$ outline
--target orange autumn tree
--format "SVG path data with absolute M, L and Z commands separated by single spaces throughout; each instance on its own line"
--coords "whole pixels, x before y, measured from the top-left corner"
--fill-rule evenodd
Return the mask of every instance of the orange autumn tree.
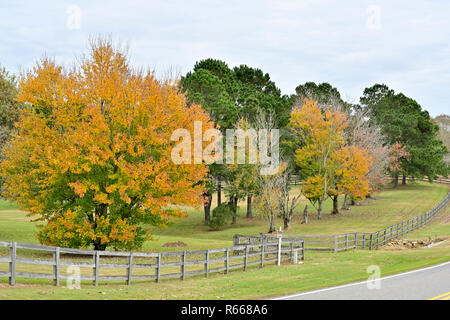
M 319 219 L 321 219 L 322 207 L 324 202 L 328 196 L 329 191 L 333 188 L 336 182 L 336 172 L 339 168 L 339 163 L 335 153 L 344 145 L 344 130 L 347 125 L 345 113 L 329 109 L 323 110 L 319 107 L 317 101 L 309 99 L 305 99 L 301 106 L 294 108 L 291 114 L 291 119 L 290 126 L 292 130 L 300 139 L 301 143 L 295 152 L 295 162 L 299 171 L 300 178 L 304 180 L 302 187 L 302 191 L 305 196 L 317 209 Z
M 349 196 L 354 200 L 363 200 L 370 192 L 370 187 L 368 174 L 369 174 L 372 161 L 371 157 L 365 150 L 358 146 L 350 145 L 351 146 L 346 146 L 339 150 L 336 155 L 339 163 L 338 178 L 335 189 L 336 193 L 333 198 L 333 213 L 338 214 L 337 197 L 340 193 L 345 195 L 343 208 L 347 209 L 347 200 Z
M 171 217 L 184 215 L 174 205 L 180 204 L 195 205 L 201 203 L 203 186 L 199 181 L 204 181 L 207 173 L 206 165 L 183 164 L 175 165 L 171 159 L 171 151 L 176 142 L 171 140 L 172 131 L 181 128 L 187 129 L 192 135 L 194 120 L 203 122 L 203 130 L 214 127 L 200 105 L 186 106 L 185 96 L 180 94 L 175 84 L 167 81 L 158 81 L 152 73 L 133 69 L 130 65 L 125 52 L 107 40 L 100 39 L 92 41 L 89 54 L 78 60 L 78 65 L 66 70 L 49 59 L 42 59 L 34 69 L 23 76 L 20 85 L 19 100 L 27 104 L 28 108 L 17 124 L 18 131 L 0 164 L 1 176 L 5 178 L 3 195 L 16 201 L 32 215 L 45 222 L 37 236 L 43 244 L 76 247 L 93 247 L 101 251 L 110 246 L 116 248 L 128 249 L 140 247 L 145 239 L 149 238 L 151 225 L 167 225 Z

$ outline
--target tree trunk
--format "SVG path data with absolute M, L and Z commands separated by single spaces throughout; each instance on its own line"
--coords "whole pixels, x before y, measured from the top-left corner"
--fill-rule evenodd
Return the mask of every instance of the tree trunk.
M 393 187 L 396 188 L 398 187 L 398 178 L 399 178 L 398 174 L 395 174 L 393 181 L 394 185 Z
M 291 217 L 289 215 L 285 215 L 283 218 L 283 224 L 284 224 L 283 226 L 284 230 L 288 230 L 290 225 L 291 219 Z
M 270 234 L 274 232 L 275 230 L 274 223 L 274 219 L 272 215 L 270 218 L 269 216 L 269 229 L 268 233 L 270 233 Z
M 303 219 L 302 224 L 307 224 L 308 222 L 308 213 L 307 211 L 308 205 L 305 205 L 305 207 L 303 215 Z
M 217 190 L 217 204 L 218 206 L 221 205 L 221 178 L 219 175 L 218 179 Z
M 232 224 L 235 224 L 237 220 L 237 208 L 238 198 L 236 197 L 232 197 L 231 199 L 230 197 L 230 201 L 233 206 L 233 211 Z
M 348 210 L 348 196 L 349 195 L 345 194 L 344 199 L 343 205 L 342 205 L 341 209 L 344 210 Z
M 351 201 L 350 205 L 354 206 L 356 203 L 354 198 L 352 195 L 351 200 Z
M 101 244 L 101 240 L 99 239 L 100 240 L 95 240 L 94 243 L 94 250 L 101 251 L 105 251 L 105 250 L 107 246 L 106 244 Z
M 332 214 L 339 214 L 338 201 L 338 195 L 334 195 L 336 196 L 333 196 L 333 207 Z
M 402 179 L 402 185 L 406 185 L 406 176 L 407 175 L 403 174 Z
M 203 196 L 204 196 L 204 209 L 205 219 L 205 223 L 208 223 L 210 220 L 210 212 L 212 200 L 212 196 L 211 192 L 205 192 Z
M 247 213 L 246 217 L 248 218 L 252 218 L 252 196 L 248 196 L 247 199 Z
M 108 214 L 108 210 L 109 208 L 107 204 L 101 204 L 95 207 L 95 217 L 107 216 Z M 104 244 L 101 243 L 101 239 L 97 239 L 93 241 L 94 246 L 94 250 L 104 251 L 106 249 L 107 245 L 106 243 Z M 94 230 L 96 230 L 97 226 L 96 219 L 94 219 Z
M 318 216 L 319 221 L 322 217 L 322 209 L 323 201 L 321 200 L 319 200 L 318 209 L 317 207 Z

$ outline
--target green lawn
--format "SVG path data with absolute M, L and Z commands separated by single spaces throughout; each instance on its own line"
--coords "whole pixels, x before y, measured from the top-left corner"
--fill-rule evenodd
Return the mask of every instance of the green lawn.
M 263 269 L 251 268 L 247 272 L 235 271 L 227 275 L 219 274 L 212 274 L 206 279 L 200 276 L 179 280 L 164 280 L 159 283 L 149 282 L 135 282 L 130 286 L 126 286 L 121 283 L 102 283 L 97 287 L 83 282 L 81 290 L 69 290 L 63 287 L 53 287 L 50 281 L 40 280 L 18 279 L 16 287 L 9 287 L 6 278 L 0 278 L 0 299 L 247 299 L 253 299 L 287 294 L 326 287 L 367 279 L 366 268 L 371 265 L 379 265 L 383 276 L 427 266 L 450 260 L 450 240 L 432 248 L 400 250 L 385 249 L 376 251 L 356 250 L 336 254 L 308 252 L 304 263 L 300 265 L 287 264 L 281 267 L 267 265 Z M 426 211 L 444 197 L 448 191 L 447 186 L 421 183 L 405 186 L 395 190 L 389 189 L 376 195 L 377 200 L 365 200 L 361 206 L 356 206 L 339 216 L 325 215 L 322 221 L 317 221 L 311 214 L 311 222 L 308 226 L 300 225 L 298 217 L 289 233 L 330 234 L 351 231 L 374 231 Z M 168 229 L 155 229 L 155 238 L 160 240 L 145 243 L 146 250 L 159 250 L 162 244 L 168 241 L 182 241 L 188 244 L 190 249 L 229 246 L 234 233 L 255 234 L 266 230 L 265 222 L 259 218 L 249 219 L 240 219 L 238 224 L 232 228 L 216 232 L 209 231 L 202 223 L 202 212 L 190 211 L 189 218 L 181 219 Z M 8 208 L 0 211 L 0 240 L 13 240 L 27 242 L 36 242 L 32 234 L 35 230 L 34 224 L 28 222 L 25 213 L 16 211 L 8 204 L 0 202 Z M 415 239 L 450 235 L 450 205 L 428 225 L 406 236 L 408 238 Z M 329 203 L 325 210 L 329 212 Z M 298 211 L 302 211 L 302 205 Z
M 358 206 L 354 206 L 348 211 L 343 211 L 338 215 L 331 215 L 331 201 L 325 202 L 323 219 L 319 221 L 314 208 L 309 204 L 309 221 L 307 225 L 301 224 L 303 207 L 308 202 L 304 199 L 297 208 L 295 217 L 292 223 L 292 228 L 286 234 L 335 234 L 351 232 L 373 232 L 425 212 L 446 196 L 449 187 L 442 185 L 421 183 L 412 185 L 403 186 L 396 189 L 389 189 L 375 195 L 376 200 L 366 199 Z M 194 248 L 203 247 L 207 244 L 212 247 L 229 245 L 234 234 L 243 234 L 254 235 L 267 231 L 267 222 L 261 218 L 245 219 L 239 219 L 235 226 L 219 231 L 209 231 L 207 227 L 203 225 L 203 212 L 189 211 L 189 217 L 180 220 L 171 227 L 166 229 L 156 229 L 155 234 L 160 243 L 146 243 L 145 249 L 160 249 L 160 245 L 168 241 L 182 240 Z M 245 205 L 243 204 L 239 214 L 245 216 Z M 279 219 L 276 223 L 277 228 L 283 224 Z
M 55 287 L 44 281 L 33 281 L 27 280 L 13 287 L 8 286 L 6 282 L 0 283 L 0 299 L 255 299 L 283 295 L 364 280 L 369 277 L 365 270 L 371 265 L 378 265 L 381 269 L 381 275 L 383 276 L 428 266 L 450 260 L 450 245 L 446 244 L 431 249 L 398 250 L 389 251 L 385 250 L 371 251 L 365 250 L 349 251 L 336 254 L 328 253 L 311 253 L 302 265 L 283 265 L 282 267 L 268 266 L 262 269 L 251 269 L 246 272 L 238 271 L 226 275 L 220 274 L 213 274 L 207 279 L 201 277 L 189 278 L 184 281 L 178 280 L 167 280 L 159 283 L 149 282 L 137 282 L 129 286 L 116 283 L 100 284 L 97 288 L 87 283 L 83 284 L 80 290 L 72 290 L 62 287 Z M 450 229 L 447 226 L 447 235 Z
M 301 224 L 303 210 L 307 200 L 303 199 L 297 208 L 291 229 L 286 234 L 335 234 L 351 232 L 373 232 L 425 212 L 445 197 L 448 191 L 448 187 L 444 185 L 424 183 L 416 183 L 393 189 L 389 188 L 382 192 L 375 194 L 376 200 L 368 199 L 362 201 L 361 205 L 351 207 L 349 211 L 343 211 L 338 215 L 331 215 L 331 201 L 325 202 L 323 218 L 319 221 L 314 208 L 309 204 L 309 221 L 307 225 Z M 202 210 L 187 209 L 188 217 L 175 220 L 169 228 L 153 228 L 153 241 L 147 241 L 143 246 L 143 251 L 172 251 L 174 248 L 163 248 L 162 245 L 167 242 L 182 241 L 188 245 L 187 250 L 211 248 L 218 248 L 232 245 L 233 234 L 255 235 L 268 230 L 267 223 L 263 218 L 257 217 L 250 219 L 244 218 L 246 209 L 242 202 L 239 211 L 240 218 L 236 224 L 219 231 L 212 231 L 203 223 L 204 217 Z M 17 206 L 6 201 L 0 199 L 0 241 L 13 241 L 33 243 L 37 243 L 35 235 L 37 230 L 36 223 L 31 223 L 25 212 L 18 211 Z M 277 228 L 282 225 L 282 221 L 277 219 L 276 224 Z M 293 192 L 297 192 L 294 188 Z

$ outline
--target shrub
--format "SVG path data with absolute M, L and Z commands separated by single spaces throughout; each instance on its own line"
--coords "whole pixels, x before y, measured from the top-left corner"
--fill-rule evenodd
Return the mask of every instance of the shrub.
M 222 204 L 215 208 L 212 212 L 212 216 L 208 224 L 210 228 L 214 230 L 218 230 L 222 229 L 225 225 L 230 223 L 232 220 L 233 215 L 233 211 L 232 204 L 226 203 L 227 204 Z

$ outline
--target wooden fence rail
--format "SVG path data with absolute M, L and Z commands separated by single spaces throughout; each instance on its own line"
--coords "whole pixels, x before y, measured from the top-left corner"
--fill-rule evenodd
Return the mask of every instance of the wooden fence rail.
M 80 275 L 78 279 L 90 281 L 96 286 L 101 281 L 119 280 L 124 281 L 129 285 L 136 280 L 152 280 L 157 282 L 165 278 L 179 278 L 183 280 L 188 276 L 202 274 L 206 277 L 212 272 L 222 272 L 227 273 L 232 270 L 239 269 L 247 270 L 249 266 L 257 265 L 261 268 L 266 264 L 272 262 L 278 263 L 278 252 L 282 261 L 293 261 L 294 256 L 304 259 L 304 245 L 302 240 L 286 239 L 280 243 L 264 242 L 257 244 L 238 245 L 232 247 L 216 249 L 175 252 L 163 252 L 159 253 L 139 252 L 101 251 L 54 247 L 12 242 L 0 242 L 0 247 L 9 248 L 9 256 L 0 258 L 0 263 L 9 263 L 9 271 L 0 271 L 0 277 L 9 277 L 9 285 L 15 285 L 17 278 L 49 279 L 54 281 L 55 285 L 59 285 L 61 280 L 74 278 L 72 274 L 62 274 L 61 266 L 71 267 L 88 268 L 92 270 L 90 275 Z M 18 265 L 22 264 L 53 267 L 53 273 L 23 272 L 18 270 Z M 42 252 L 51 255 L 52 259 L 40 259 L 20 257 L 17 249 L 23 249 Z M 101 275 L 99 271 L 103 269 L 125 270 L 124 275 Z M 152 270 L 149 274 L 133 274 L 134 270 Z M 125 259 L 126 263 L 111 263 L 110 259 Z M 84 262 L 71 260 L 75 254 L 83 258 Z M 196 271 L 187 269 L 192 267 L 197 267 Z
M 334 235 L 284 235 L 282 238 L 292 240 L 303 240 L 304 251 L 321 251 L 336 252 L 359 248 L 377 249 L 392 239 L 397 238 L 405 234 L 422 227 L 430 221 L 447 205 L 450 200 L 450 192 L 446 197 L 430 210 L 425 213 L 410 219 L 408 219 L 379 231 L 372 233 L 358 233 L 360 232 Z M 234 235 L 234 245 L 251 244 L 266 242 L 274 243 L 278 240 L 273 235 L 261 234 L 258 236 Z

